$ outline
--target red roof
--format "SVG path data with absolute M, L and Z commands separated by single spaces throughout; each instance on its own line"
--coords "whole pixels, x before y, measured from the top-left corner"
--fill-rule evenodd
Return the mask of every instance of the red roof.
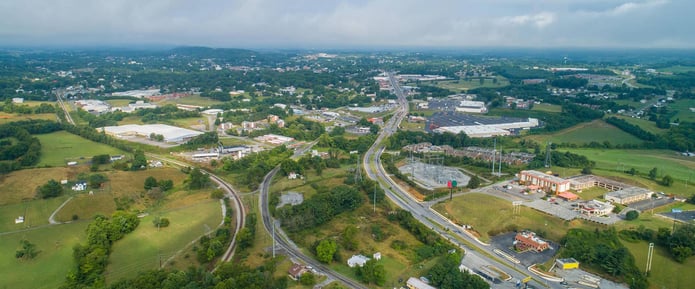
M 563 192 L 561 193 L 560 193 L 556 196 L 569 200 L 575 200 L 579 198 L 579 196 L 570 192 Z

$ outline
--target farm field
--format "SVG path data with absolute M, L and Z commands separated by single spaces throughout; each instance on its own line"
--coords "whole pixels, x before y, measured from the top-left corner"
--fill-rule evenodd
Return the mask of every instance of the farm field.
M 663 133 L 667 131 L 666 129 L 662 129 L 657 127 L 655 123 L 651 121 L 645 119 L 635 118 L 619 115 L 611 115 L 624 120 L 631 124 L 639 126 L 639 127 L 648 132 L 658 135 Z
M 192 96 L 188 96 L 176 99 L 170 99 L 166 100 L 156 103 L 157 105 L 176 104 L 194 105 L 198 106 L 202 106 L 204 107 L 223 103 L 220 101 L 195 95 L 190 95 Z
M 475 193 L 471 193 L 456 197 L 452 201 L 436 204 L 433 208 L 440 213 L 458 224 L 462 224 L 471 225 L 473 230 L 479 233 L 481 240 L 487 242 L 495 231 L 500 231 L 509 226 L 514 225 L 519 229 L 529 229 L 535 232 L 544 232 L 547 238 L 551 240 L 558 241 L 565 235 L 566 231 L 572 228 L 583 228 L 592 230 L 597 227 L 580 220 L 575 220 L 568 222 L 537 211 L 524 206 L 520 206 L 520 213 L 517 217 L 513 215 L 513 211 L 512 204 L 508 201 L 492 196 Z
M 0 176 L 0 205 L 13 204 L 19 203 L 25 200 L 32 200 L 36 195 L 36 188 L 44 184 L 51 179 L 58 181 L 65 179 L 74 180 L 77 174 L 89 170 L 84 166 L 76 166 L 72 167 L 41 168 L 21 170 L 8 173 Z
M 65 166 L 68 161 L 76 161 L 80 164 L 84 164 L 89 161 L 95 155 L 103 154 L 118 155 L 124 154 L 124 152 L 110 146 L 91 141 L 64 131 L 59 131 L 51 133 L 36 135 L 39 139 L 41 143 L 41 159 L 38 166 Z
M 643 175 L 649 172 L 652 168 L 656 167 L 658 172 L 657 178 L 660 178 L 667 174 L 672 176 L 678 183 L 678 180 L 683 181 L 692 175 L 695 170 L 695 158 L 681 156 L 676 151 L 662 150 L 617 150 L 580 148 L 574 149 L 568 149 L 562 148 L 557 151 L 568 151 L 585 156 L 591 160 L 596 162 L 596 168 L 601 170 L 620 171 L 620 172 L 634 168 Z
M 671 119 L 672 121 L 678 119 L 681 121 L 695 122 L 695 112 L 691 111 L 690 108 L 695 108 L 695 100 L 691 99 L 687 99 L 683 100 L 678 100 L 673 103 L 668 105 L 669 110 L 675 110 L 679 112 Z
M 152 269 L 159 268 L 160 256 L 163 263 L 193 241 L 197 240 L 202 234 L 213 233 L 222 220 L 220 201 L 209 199 L 206 201 L 179 208 L 148 215 L 140 220 L 140 224 L 136 230 L 114 244 L 105 275 L 109 284 L 121 278 L 131 276 L 137 272 Z M 167 217 L 171 222 L 170 226 L 159 230 L 153 225 L 152 221 L 155 216 Z
M 6 123 L 24 120 L 51 120 L 55 121 L 57 118 L 56 114 L 52 113 L 40 114 L 20 114 L 0 112 L 0 124 L 4 124 Z
M 582 123 L 549 135 L 534 135 L 525 137 L 541 143 L 545 143 L 549 142 L 556 143 L 564 143 L 581 144 L 593 142 L 597 142 L 601 144 L 605 141 L 609 141 L 612 145 L 621 144 L 638 144 L 642 142 L 641 140 L 625 132 L 614 126 L 607 123 L 602 120 L 596 120 L 588 123 Z
M 39 229 L 20 232 L 4 235 L 0 235 L 0 272 L 3 272 L 0 284 L 3 288 L 24 288 L 51 289 L 59 287 L 63 282 L 68 273 L 74 267 L 73 255 L 73 246 L 79 243 L 84 243 L 86 237 L 85 230 L 89 222 L 81 221 L 68 224 L 54 225 Z M 16 251 L 20 246 L 20 242 L 23 238 L 36 245 L 41 252 L 34 260 L 17 260 L 14 256 Z
M 539 103 L 541 104 L 534 104 L 532 110 L 542 111 L 549 112 L 558 113 L 562 112 L 562 107 L 559 105 L 543 103 Z
M 693 71 L 695 71 L 695 66 L 694 66 L 672 65 L 674 66 L 665 67 L 657 69 L 656 70 L 660 72 L 682 73 Z

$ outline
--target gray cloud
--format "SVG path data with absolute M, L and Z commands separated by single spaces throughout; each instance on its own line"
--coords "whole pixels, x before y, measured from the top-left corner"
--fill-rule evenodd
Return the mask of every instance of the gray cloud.
M 112 45 L 145 44 L 202 45 L 241 47 L 276 46 L 280 47 L 409 46 L 518 46 L 541 47 L 569 46 L 606 47 L 695 47 L 695 34 L 687 31 L 695 22 L 688 13 L 695 10 L 695 2 L 682 0 L 460 0 L 421 1 L 417 0 L 359 0 L 351 1 L 301 0 L 295 1 L 273 0 L 203 0 L 199 1 L 177 0 L 55 0 L 2 0 L 0 4 L 0 44 Z

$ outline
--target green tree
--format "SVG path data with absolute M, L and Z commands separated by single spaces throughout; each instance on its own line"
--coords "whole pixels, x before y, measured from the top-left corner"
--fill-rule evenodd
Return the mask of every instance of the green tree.
M 173 188 L 174 184 L 172 180 L 170 179 L 166 179 L 168 180 L 161 180 L 157 182 L 157 186 L 163 191 L 167 191 Z
M 657 176 L 657 168 L 655 167 L 650 170 L 648 175 L 650 179 L 655 179 Z
M 473 175 L 470 179 L 467 185 L 467 188 L 474 189 L 479 187 L 481 182 L 480 178 L 476 175 Z
M 108 181 L 108 179 L 104 174 L 100 174 L 98 173 L 96 174 L 91 174 L 88 179 L 88 183 L 90 188 L 100 188 L 102 184 Z
M 45 199 L 59 196 L 63 193 L 63 189 L 62 185 L 53 179 L 51 179 L 45 184 L 44 185 L 37 188 L 37 195 L 41 198 Z
M 315 276 L 311 273 L 307 272 L 307 273 L 302 274 L 300 278 L 300 283 L 303 285 L 307 286 L 311 286 L 315 285 L 316 281 Z
M 138 170 L 145 169 L 147 166 L 147 160 L 145 156 L 144 151 L 140 150 L 136 150 L 134 153 L 134 156 L 131 167 L 131 170 Z
M 146 178 L 144 182 L 144 188 L 145 190 L 149 190 L 154 187 L 157 187 L 158 185 L 156 178 L 152 177 L 154 176 L 150 176 Z
M 189 175 L 188 184 L 189 189 L 193 190 L 200 189 L 204 188 L 209 185 L 210 181 L 209 177 L 208 175 L 203 173 L 199 168 L 194 168 L 190 173 Z
M 361 281 L 367 283 L 373 283 L 383 287 L 386 279 L 386 275 L 384 266 L 374 259 L 370 259 L 361 267 L 356 267 L 357 274 Z
M 634 220 L 638 218 L 639 216 L 639 212 L 636 210 L 632 210 L 628 212 L 627 212 L 625 216 L 626 220 Z
M 665 186 L 670 187 L 674 182 L 673 178 L 669 175 L 665 175 L 662 179 L 661 181 L 661 185 Z
M 37 256 L 40 252 L 37 248 L 35 244 L 32 243 L 27 240 L 20 240 L 20 244 L 22 247 L 21 249 L 16 251 L 15 257 L 18 259 L 32 259 Z
M 341 235 L 341 239 L 343 248 L 353 251 L 357 250 L 359 242 L 358 243 L 357 236 L 358 230 L 355 226 L 351 225 L 348 225 L 343 231 Z
M 334 256 L 337 251 L 337 243 L 333 240 L 327 239 L 323 239 L 325 240 L 320 241 L 316 248 L 316 252 L 318 260 L 324 263 L 330 263 L 334 258 Z

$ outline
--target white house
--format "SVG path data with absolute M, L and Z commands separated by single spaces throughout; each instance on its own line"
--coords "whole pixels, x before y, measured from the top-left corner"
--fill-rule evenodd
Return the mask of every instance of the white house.
M 349 267 L 353 268 L 356 266 L 362 267 L 370 258 L 367 257 L 362 255 L 353 255 L 352 257 L 348 259 L 347 263 Z

